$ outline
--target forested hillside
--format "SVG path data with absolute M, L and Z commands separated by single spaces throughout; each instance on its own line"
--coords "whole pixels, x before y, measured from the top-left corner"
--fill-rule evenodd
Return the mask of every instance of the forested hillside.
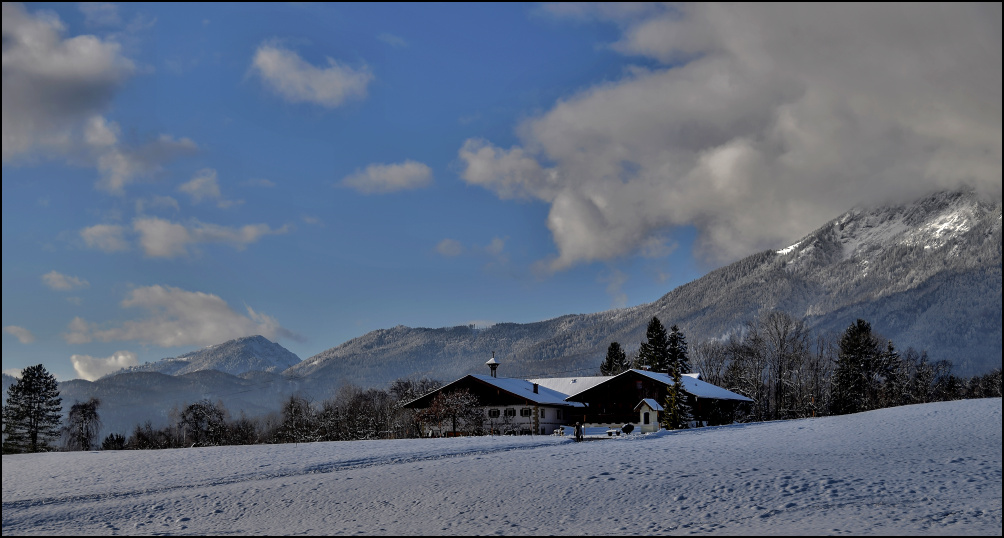
M 529 324 L 500 323 L 491 327 L 413 328 L 401 326 L 372 332 L 311 357 L 284 372 L 304 379 L 319 395 L 332 385 L 352 383 L 364 386 L 385 386 L 390 380 L 409 374 L 451 379 L 467 373 L 480 373 L 493 350 L 501 363 L 500 376 L 588 375 L 596 371 L 610 342 L 617 341 L 630 353 L 638 349 L 648 321 L 655 315 L 668 324 L 678 324 L 692 343 L 728 336 L 765 311 L 780 310 L 803 319 L 819 333 L 837 334 L 858 318 L 868 319 L 878 333 L 902 346 L 926 350 L 933 360 L 951 359 L 959 375 L 976 375 L 1001 366 L 1001 202 L 987 202 L 973 192 L 942 192 L 910 204 L 853 210 L 831 221 L 788 248 L 756 254 L 719 269 L 674 290 L 650 304 L 598 313 L 570 315 Z

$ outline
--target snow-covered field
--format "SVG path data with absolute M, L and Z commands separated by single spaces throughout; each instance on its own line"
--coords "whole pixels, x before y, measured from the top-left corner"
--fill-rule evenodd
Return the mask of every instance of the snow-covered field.
M 494 437 L 348 442 L 171 450 L 7 455 L 2 458 L 2 535 L 223 534 L 289 535 L 294 534 L 575 534 L 895 534 L 1002 535 L 1002 403 L 1000 398 L 908 406 L 839 417 L 752 424 L 576 442 L 566 437 Z

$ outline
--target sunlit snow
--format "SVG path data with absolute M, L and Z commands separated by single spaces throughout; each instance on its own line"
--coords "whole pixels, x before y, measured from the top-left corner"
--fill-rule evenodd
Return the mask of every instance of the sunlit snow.
M 505 534 L 519 535 L 678 534 L 884 534 L 1001 535 L 1002 526 L 1001 398 L 915 405 L 842 416 L 611 437 L 598 430 L 583 443 L 556 436 L 486 437 L 311 443 L 307 444 L 3 456 L 3 535 L 226 534 L 288 535 L 376 534 L 380 535 Z

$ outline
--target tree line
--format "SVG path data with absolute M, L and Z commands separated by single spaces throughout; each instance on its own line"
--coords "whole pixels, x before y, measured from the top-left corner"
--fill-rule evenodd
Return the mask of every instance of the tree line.
M 650 321 L 644 342 L 633 359 L 627 357 L 619 343 L 611 343 L 600 369 L 600 375 L 614 375 L 632 367 L 667 373 L 679 384 L 680 375 L 697 371 L 705 381 L 753 399 L 735 419 L 740 422 L 792 419 L 852 413 L 893 406 L 970 398 L 1001 397 L 1002 389 L 1001 369 L 966 379 L 953 375 L 951 360 L 931 360 L 926 352 L 908 348 L 903 352 L 872 329 L 869 322 L 858 319 L 838 335 L 815 335 L 802 320 L 782 311 L 770 311 L 745 323 L 743 328 L 724 338 L 703 341 L 693 348 L 692 367 L 686 340 L 678 326 L 673 325 L 668 335 L 657 316 Z M 669 429 L 687 427 L 690 412 L 685 400 L 671 387 L 664 406 L 667 417 L 663 425 Z
M 681 389 L 681 376 L 697 370 L 705 381 L 750 398 L 753 402 L 731 418 L 740 423 L 845 414 L 893 406 L 970 398 L 1002 397 L 1001 369 L 966 379 L 953 375 L 951 360 L 931 360 L 925 352 L 907 348 L 903 353 L 871 328 L 868 322 L 859 318 L 838 336 L 813 334 L 803 321 L 781 311 L 769 311 L 726 338 L 702 341 L 691 350 L 681 329 L 675 323 L 668 331 L 657 317 L 652 318 L 636 355 L 629 358 L 617 341 L 610 344 L 599 375 L 615 375 L 633 367 L 666 373 L 674 380 L 663 400 L 663 428 L 686 428 L 693 419 L 686 394 Z M 318 403 L 300 395 L 289 396 L 280 410 L 260 417 L 232 416 L 221 402 L 197 401 L 169 412 L 169 425 L 155 428 L 150 421 L 137 425 L 128 435 L 115 432 L 98 441 L 100 400 L 73 403 L 64 420 L 56 379 L 41 364 L 24 369 L 21 379 L 10 386 L 3 412 L 3 453 L 40 452 L 53 450 L 142 449 L 420 437 L 430 426 L 470 434 L 486 433 L 476 397 L 470 394 L 440 394 L 429 408 L 420 410 L 405 409 L 400 405 L 442 387 L 441 381 L 402 378 L 392 382 L 388 390 L 344 386 L 334 397 Z

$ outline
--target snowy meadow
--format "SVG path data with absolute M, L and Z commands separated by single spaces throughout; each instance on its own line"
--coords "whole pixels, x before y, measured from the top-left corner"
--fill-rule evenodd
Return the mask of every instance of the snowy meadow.
M 293 445 L 234 446 L 150 451 L 116 451 L 7 455 L 2 456 L 2 535 L 247 535 L 340 534 L 387 535 L 497 534 L 501 535 L 698 534 L 849 534 L 1002 535 L 1002 402 L 1000 398 L 913 405 L 843 416 L 738 425 L 608 438 L 599 431 L 580 444 L 567 437 L 537 436 L 330 442 Z

